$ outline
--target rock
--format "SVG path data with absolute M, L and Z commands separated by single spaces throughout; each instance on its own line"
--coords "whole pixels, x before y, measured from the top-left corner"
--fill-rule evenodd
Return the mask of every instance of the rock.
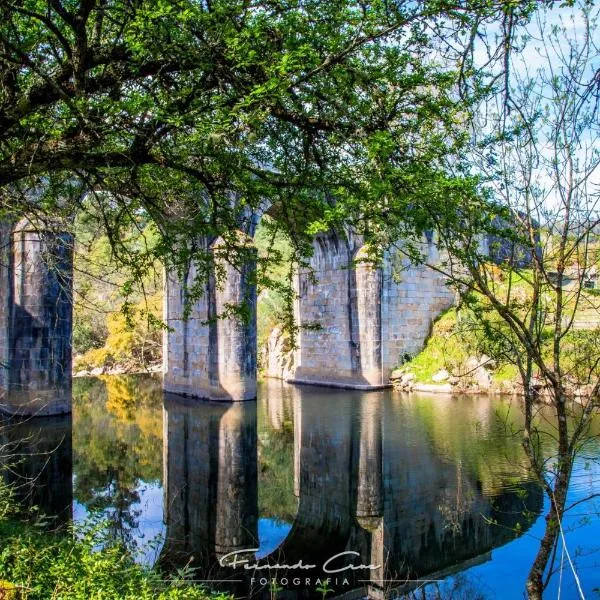
M 489 390 L 492 383 L 491 374 L 482 366 L 477 367 L 472 375 L 475 382 L 478 388 L 482 390 Z
M 271 332 L 263 349 L 262 353 L 261 362 L 264 374 L 267 377 L 282 379 L 286 379 L 293 376 L 294 366 L 294 354 L 291 348 L 289 336 L 281 327 L 275 327 Z
M 401 379 L 405 372 L 401 369 L 395 369 L 391 372 L 390 377 L 390 381 Z
M 468 374 L 470 374 L 470 372 L 474 372 L 479 366 L 479 361 L 476 357 L 472 356 L 465 361 L 465 368 Z
M 107 370 L 104 374 L 111 375 L 121 375 L 129 373 L 129 371 L 125 368 L 124 367 L 119 365 L 111 368 Z
M 400 378 L 393 381 L 394 387 L 398 388 L 404 391 L 411 391 L 413 387 L 415 376 L 412 372 L 404 372 Z
M 98 367 L 93 369 L 89 372 L 90 377 L 91 376 L 96 377 L 101 375 L 104 373 L 104 369 L 102 367 Z
M 443 369 L 437 371 L 431 378 L 433 382 L 439 383 L 448 380 L 450 376 L 450 374 L 447 370 Z
M 414 382 L 416 377 L 413 373 L 409 371 L 405 371 L 401 369 L 396 369 L 394 372 L 395 376 L 390 378 L 392 383 L 395 388 L 406 392 L 410 392 L 413 388 Z
M 492 369 L 495 367 L 496 363 L 492 358 L 484 354 L 480 357 L 479 361 L 479 365 L 488 369 Z
M 453 394 L 453 388 L 451 384 L 447 383 L 445 384 L 417 384 L 413 387 L 413 391 L 431 393 L 438 393 Z
M 545 387 L 545 384 L 542 378 L 535 376 L 531 378 L 530 387 L 534 389 L 535 390 L 540 390 Z

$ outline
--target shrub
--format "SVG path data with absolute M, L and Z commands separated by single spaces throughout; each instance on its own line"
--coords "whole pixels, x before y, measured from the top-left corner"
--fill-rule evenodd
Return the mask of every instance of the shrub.
M 136 563 L 126 549 L 108 539 L 103 524 L 89 525 L 82 530 L 65 533 L 49 533 L 31 524 L 15 524 L 2 520 L 0 524 L 0 535 L 3 543 L 0 552 L 0 577 L 8 590 L 19 592 L 14 597 L 23 600 L 182 600 L 206 600 L 210 598 L 224 600 L 230 596 L 222 594 L 215 594 L 188 581 L 188 573 L 181 573 L 174 577 L 164 579 L 158 571 Z

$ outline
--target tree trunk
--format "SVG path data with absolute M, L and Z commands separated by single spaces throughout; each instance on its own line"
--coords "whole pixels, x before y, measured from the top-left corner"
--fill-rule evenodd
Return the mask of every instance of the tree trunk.
M 537 600 L 541 599 L 547 583 L 544 579 L 552 553 L 555 544 L 559 543 L 560 523 L 562 519 L 565 507 L 572 466 L 572 458 L 569 452 L 569 443 L 565 401 L 565 397 L 561 389 L 557 394 L 556 404 L 558 424 L 558 469 L 553 487 L 548 486 L 547 491 L 550 497 L 551 507 L 546 519 L 546 528 L 537 554 L 528 576 L 526 584 L 527 597 L 531 600 Z

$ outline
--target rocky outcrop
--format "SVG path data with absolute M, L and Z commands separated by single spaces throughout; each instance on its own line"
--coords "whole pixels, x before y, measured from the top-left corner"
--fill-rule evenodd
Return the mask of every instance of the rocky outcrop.
M 491 373 L 494 363 L 489 357 L 483 355 L 479 357 L 471 356 L 453 373 L 442 367 L 432 375 L 429 382 L 420 382 L 411 370 L 410 365 L 394 370 L 390 378 L 394 388 L 409 392 L 414 391 L 418 392 L 451 393 L 514 393 L 514 385 L 506 389 L 498 386 L 494 387 Z
M 260 363 L 263 375 L 270 378 L 287 379 L 293 376 L 294 370 L 294 354 L 289 333 L 280 327 L 275 327 L 271 332 L 266 343 L 261 352 Z

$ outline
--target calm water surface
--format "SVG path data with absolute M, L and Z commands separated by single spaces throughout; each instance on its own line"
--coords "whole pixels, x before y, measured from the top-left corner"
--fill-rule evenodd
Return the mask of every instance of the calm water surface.
M 40 506 L 46 513 L 81 522 L 96 514 L 107 519 L 112 533 L 129 546 L 139 560 L 169 569 L 189 564 L 197 568 L 196 578 L 211 581 L 210 587 L 233 590 L 238 597 L 321 598 L 324 592 L 316 590 L 327 576 L 331 578 L 326 598 L 384 598 L 409 593 L 411 597 L 486 598 L 519 598 L 543 528 L 543 513 L 547 503 L 529 475 L 517 435 L 522 422 L 518 402 L 481 397 L 451 398 L 402 394 L 390 391 L 365 393 L 293 386 L 274 381 L 260 385 L 258 401 L 232 405 L 194 403 L 174 396 L 163 398 L 159 380 L 151 377 L 108 377 L 75 380 L 72 417 L 34 420 L 3 430 L 6 441 L 24 439 L 19 450 L 27 457 L 6 477 L 21 482 L 23 501 Z M 587 598 L 600 597 L 600 524 L 598 504 L 593 500 L 579 504 L 565 522 L 568 546 Z M 575 467 L 571 496 L 573 503 L 600 489 L 599 445 L 591 443 Z M 313 567 L 247 570 L 231 567 L 223 557 L 234 552 L 253 563 Z M 578 598 L 573 576 L 565 568 L 560 598 Z M 558 574 L 552 581 L 547 597 L 558 597 Z M 323 573 L 324 562 L 344 552 L 329 563 L 329 570 L 346 569 L 335 574 Z M 265 585 L 263 578 L 277 579 L 277 586 Z

